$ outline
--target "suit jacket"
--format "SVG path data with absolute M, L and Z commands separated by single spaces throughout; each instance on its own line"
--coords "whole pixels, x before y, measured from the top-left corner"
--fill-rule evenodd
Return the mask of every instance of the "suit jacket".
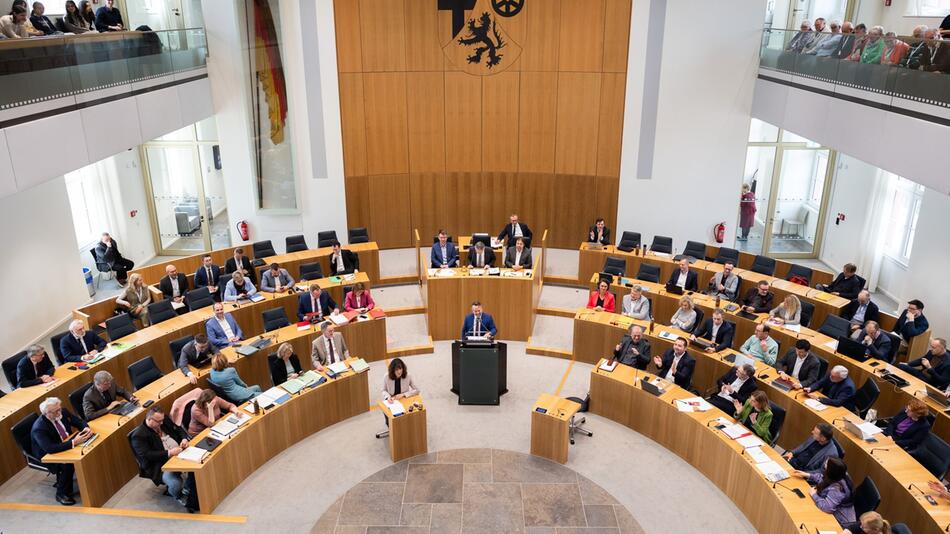
M 892 417 L 884 434 L 893 438 L 895 442 L 902 448 L 906 450 L 912 450 L 921 444 L 925 440 L 931 429 L 931 425 L 929 421 L 926 417 L 922 417 L 913 423 L 901 434 L 897 434 L 897 425 L 908 418 L 906 411 L 901 410 L 896 415 Z
M 252 281 L 256 283 L 256 273 L 253 267 L 250 259 L 246 256 L 242 256 L 240 268 L 247 271 L 245 274 L 246 277 L 250 277 Z M 233 255 L 232 257 L 227 260 L 225 264 L 225 273 L 230 274 L 235 272 L 238 270 L 238 266 Z
M 16 383 L 10 386 L 17 388 L 27 387 L 43 383 L 39 377 L 46 375 L 51 376 L 55 373 L 55 368 L 47 353 L 42 360 L 35 366 L 29 357 L 23 357 L 18 363 L 16 369 Z
M 723 276 L 723 272 L 718 272 L 710 279 L 708 293 L 712 295 L 720 294 L 720 295 L 728 300 L 734 300 L 737 294 L 739 287 L 739 279 L 734 273 L 729 275 L 723 285 L 725 289 L 720 293 L 718 290 L 718 284 L 720 284 Z
M 641 370 L 645 370 L 651 359 L 651 346 L 646 337 L 642 336 L 639 342 L 635 343 L 629 334 L 625 334 L 622 339 L 620 345 L 620 350 L 614 350 L 614 358 L 622 364 L 637 368 Z M 639 352 L 638 356 L 629 351 L 634 348 Z
M 442 256 L 441 244 L 437 242 L 432 245 L 430 255 L 430 268 L 440 268 L 444 264 L 449 266 L 447 267 L 458 267 L 460 261 L 458 251 L 454 243 L 450 242 L 446 242 L 446 257 Z
M 204 351 L 199 353 L 195 342 L 193 339 L 183 347 L 179 356 L 178 363 L 178 367 L 186 377 L 191 374 L 189 365 L 197 367 L 207 364 L 211 357 L 219 352 L 218 348 L 212 343 L 208 343 L 208 348 Z
M 315 312 L 312 305 L 311 298 L 311 293 L 308 291 L 300 295 L 298 302 L 297 316 L 299 321 L 305 321 L 305 315 Z M 333 310 L 337 308 L 337 305 L 327 291 L 322 291 L 318 299 L 323 316 L 329 315 Z
M 41 460 L 45 454 L 52 454 L 72 449 L 71 439 L 63 442 L 52 421 L 41 415 L 34 423 L 31 429 L 32 455 Z M 86 428 L 88 424 L 84 421 L 70 412 L 64 407 L 62 411 L 61 422 L 67 434 Z
M 173 298 L 173 293 L 172 282 L 168 275 L 166 275 L 159 281 L 159 288 L 167 299 Z M 184 296 L 186 292 L 190 289 L 187 278 L 183 273 L 178 273 L 177 277 L 179 288 L 179 295 Z
M 320 365 L 326 365 L 329 359 L 329 354 L 324 337 L 321 335 L 312 342 L 311 360 L 315 368 L 319 362 Z M 340 332 L 333 332 L 332 341 L 336 355 L 336 360 L 341 361 L 350 357 L 349 351 L 345 340 Z
M 833 438 L 815 452 L 811 459 L 805 464 L 800 464 L 795 461 L 795 456 L 803 452 L 815 442 L 814 438 L 809 436 L 801 445 L 790 451 L 793 455 L 791 462 L 794 468 L 806 471 L 816 471 L 822 469 L 827 458 L 838 458 L 840 446 Z
M 907 322 L 907 310 L 905 309 L 898 318 L 894 331 L 900 335 L 905 341 L 909 342 L 912 338 L 925 332 L 929 329 L 929 323 L 924 315 L 920 314 L 913 322 Z
M 686 281 L 683 289 L 686 291 L 696 291 L 698 288 L 698 278 L 696 273 L 691 270 L 689 270 L 686 276 Z M 678 268 L 673 271 L 667 283 L 675 285 L 679 277 L 680 273 Z
M 284 360 L 276 356 L 276 353 L 268 356 L 268 363 L 274 386 L 284 383 L 289 379 Z M 300 374 L 302 370 L 298 356 L 296 354 L 292 354 L 289 359 L 295 373 Z
M 84 395 L 82 401 L 84 416 L 88 422 L 109 413 L 108 407 L 111 402 L 116 400 L 121 397 L 128 401 L 132 400 L 132 395 L 127 391 L 113 381 L 112 385 L 109 390 L 105 394 L 97 389 L 94 385 L 87 390 Z
M 479 332 L 483 335 L 490 332 L 493 338 L 497 333 L 497 329 L 491 315 L 482 311 L 481 318 L 481 325 L 479 328 Z M 472 334 L 475 329 L 475 317 L 473 313 L 469 313 L 465 318 L 462 326 L 460 339 L 465 339 L 467 335 Z
M 607 245 L 611 244 L 610 235 L 610 229 L 605 226 L 600 240 L 597 240 L 597 230 L 596 225 L 590 227 L 588 233 L 586 237 L 586 242 L 598 242 L 602 245 Z M 593 238 L 590 236 L 593 235 Z
M 724 350 L 731 347 L 734 339 L 735 329 L 732 323 L 725 321 L 721 324 L 716 334 L 716 340 L 711 339 L 713 328 L 713 322 L 712 318 L 708 318 L 694 334 L 697 338 L 702 338 L 716 342 L 716 351 Z
M 948 73 L 950 73 L 950 41 L 942 40 L 937 43 L 937 49 L 935 54 L 931 57 L 933 51 L 928 46 L 928 51 L 922 54 L 920 61 L 921 68 L 926 71 Z
M 798 380 L 801 384 L 803 388 L 810 387 L 817 382 L 819 375 L 820 363 L 815 355 L 809 352 L 806 356 L 799 371 L 799 375 Z M 797 356 L 793 347 L 777 362 L 776 367 L 779 371 L 784 372 L 791 377 L 794 369 Z
M 211 278 L 209 281 L 206 269 L 202 266 L 197 269 L 194 276 L 194 285 L 196 289 L 201 287 L 214 286 L 217 288 L 221 273 L 221 269 L 216 265 L 211 265 Z
M 162 484 L 162 467 L 169 458 L 158 433 L 147 426 L 144 420 L 130 435 L 131 446 L 141 471 L 156 484 Z M 166 417 L 161 426 L 162 431 L 178 443 L 187 438 L 185 432 L 178 426 L 172 423 L 170 417 Z
M 329 257 L 330 271 L 331 275 L 339 275 L 352 273 L 359 268 L 359 260 L 357 254 L 347 249 L 341 249 L 341 252 L 344 269 L 342 271 L 338 270 L 332 254 Z
M 348 292 L 344 300 L 344 311 L 349 311 L 361 308 L 366 308 L 369 310 L 375 308 L 375 302 L 368 290 L 365 290 L 360 298 L 359 307 L 357 304 L 355 291 Z
M 826 397 L 818 399 L 823 404 L 834 406 L 841 406 L 849 410 L 853 411 L 855 408 L 854 398 L 856 393 L 856 386 L 850 377 L 846 378 L 840 382 L 836 383 L 832 382 L 829 374 L 812 386 L 812 390 L 822 392 Z
M 99 262 L 105 263 L 111 266 L 115 264 L 119 259 L 124 259 L 118 247 L 117 241 L 113 238 L 111 247 L 107 247 L 101 240 L 97 245 L 95 249 L 96 256 Z
M 87 353 L 83 349 L 82 345 L 70 332 L 61 338 L 60 343 L 60 350 L 65 361 L 72 362 L 82 362 L 82 357 Z M 94 349 L 98 351 L 103 351 L 106 347 L 106 342 L 99 336 L 91 331 L 87 330 L 83 336 L 83 340 L 90 351 Z
M 205 324 L 208 338 L 212 345 L 218 348 L 226 347 L 231 345 L 230 341 L 227 337 L 222 327 L 216 317 L 211 317 Z M 225 313 L 224 316 L 226 322 L 229 326 L 233 334 L 239 338 L 243 339 L 243 333 L 236 321 L 230 313 Z
M 411 396 L 419 394 L 419 389 L 413 379 L 413 375 L 406 375 L 400 379 L 400 393 L 405 396 Z M 390 380 L 388 373 L 384 374 L 383 386 L 381 392 L 383 398 L 386 399 L 395 395 L 395 380 Z
M 836 277 L 826 289 L 827 292 L 837 292 L 842 297 L 848 299 L 856 299 L 862 288 L 861 281 L 855 274 L 850 278 L 845 278 L 844 273 L 839 273 Z
M 692 376 L 695 368 L 696 360 L 686 352 L 681 358 L 677 366 L 676 372 L 674 374 L 674 383 L 678 386 L 686 389 L 690 388 Z M 658 373 L 658 377 L 665 378 L 671 367 L 675 357 L 673 348 L 671 348 L 665 351 L 661 360 L 662 365 Z
M 486 266 L 494 267 L 495 259 L 495 254 L 493 250 L 489 247 L 485 247 L 483 257 Z M 477 254 L 476 248 L 474 247 L 469 247 L 468 254 L 468 263 L 472 266 L 476 266 Z
M 939 364 L 933 365 L 935 357 L 930 350 L 925 355 L 919 358 L 901 365 L 902 368 L 906 366 L 913 369 L 915 375 L 920 376 L 931 385 L 940 389 L 945 389 L 950 382 L 950 353 L 945 353 Z M 923 368 L 921 360 L 926 358 L 931 364 L 933 369 L 927 370 Z
M 261 283 L 260 290 L 266 292 L 275 292 L 277 280 L 279 280 L 281 287 L 285 289 L 294 284 L 294 279 L 288 272 L 286 269 L 280 268 L 276 280 L 270 269 L 265 270 L 261 278 Z
M 873 301 L 869 300 L 865 311 L 864 320 L 861 324 L 872 320 L 878 323 L 879 319 L 879 307 Z M 842 310 L 841 317 L 850 321 L 852 320 L 861 303 L 855 298 L 847 305 Z
M 508 223 L 498 235 L 498 241 L 503 241 L 507 239 L 507 246 L 514 246 L 516 237 L 515 237 L 512 224 Z M 530 241 L 533 234 L 529 227 L 524 222 L 519 222 L 523 238 L 524 237 Z M 530 244 L 531 243 L 526 243 L 526 249 Z
M 887 361 L 889 358 L 891 347 L 891 338 L 884 332 L 880 330 L 877 338 L 873 340 L 871 345 L 866 345 L 867 354 L 876 359 Z M 859 341 L 863 344 L 866 333 L 863 329 L 860 334 Z
M 738 391 L 734 391 L 731 395 L 734 399 L 744 404 L 757 388 L 757 384 L 754 375 L 745 380 Z M 737 378 L 737 367 L 733 366 L 729 371 L 718 379 L 716 384 L 718 393 L 721 389 L 723 385 L 731 385 Z
M 615 298 L 613 294 L 608 291 L 605 294 L 603 305 L 603 309 L 608 312 L 615 312 L 616 308 Z M 596 307 L 599 295 L 599 291 L 591 291 L 588 303 L 586 308 L 592 309 Z
M 522 251 L 519 264 L 524 268 L 529 269 L 533 267 L 532 253 L 531 248 L 525 247 Z M 510 246 L 506 251 L 504 263 L 506 267 L 513 267 L 515 264 L 515 260 L 517 252 L 514 246 Z

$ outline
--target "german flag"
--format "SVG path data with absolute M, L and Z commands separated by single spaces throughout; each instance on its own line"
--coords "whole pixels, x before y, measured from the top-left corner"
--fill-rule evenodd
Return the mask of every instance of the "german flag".
M 278 36 L 276 31 L 270 6 L 268 0 L 254 0 L 254 20 L 255 42 L 256 75 L 262 87 L 266 100 L 270 125 L 270 137 L 273 144 L 278 145 L 283 142 L 287 111 L 287 93 L 280 52 Z

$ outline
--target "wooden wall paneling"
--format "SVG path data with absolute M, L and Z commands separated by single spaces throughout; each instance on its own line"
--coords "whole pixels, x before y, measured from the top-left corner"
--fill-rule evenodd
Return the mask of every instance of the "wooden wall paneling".
M 366 227 L 371 238 L 375 240 L 375 235 L 370 214 L 368 177 L 364 175 L 358 176 L 347 176 L 344 180 L 346 195 L 347 223 L 349 228 Z
M 617 73 L 604 73 L 602 77 L 599 126 L 597 149 L 597 162 L 596 173 L 600 176 L 619 176 L 622 145 L 622 137 L 625 90 L 625 74 Z
M 445 84 L 445 123 L 446 145 L 446 171 L 481 171 L 482 103 L 481 78 L 461 72 L 446 72 L 444 76 Z
M 526 35 L 523 41 L 524 50 L 519 61 L 521 71 L 558 71 L 559 40 L 561 17 L 561 1 L 546 1 L 526 3 L 522 15 L 525 19 Z
M 514 58 L 513 63 L 508 66 L 505 72 L 516 72 L 522 70 L 522 60 L 520 55 L 524 53 L 527 40 L 527 12 L 523 8 L 522 12 L 518 15 L 512 18 L 499 18 L 500 24 L 509 40 L 515 44 L 521 49 L 518 53 L 518 57 L 514 57 L 515 52 L 511 50 L 503 50 L 502 53 L 509 55 L 502 61 Z
M 596 173 L 597 148 L 600 112 L 601 74 L 595 73 L 579 73 L 561 72 L 558 76 L 555 173 L 560 174 L 583 174 L 592 175 Z
M 501 171 L 516 172 L 518 168 L 519 141 L 520 73 L 507 71 L 500 74 L 482 77 L 482 167 L 484 171 Z
M 436 31 L 438 45 L 442 54 L 442 67 L 444 71 L 457 71 L 461 69 L 442 51 L 442 47 L 448 43 L 453 39 L 452 30 L 452 11 L 440 10 L 437 13 L 437 33 Z
M 367 173 L 370 175 L 408 173 L 408 116 L 406 92 L 406 73 L 364 73 L 364 100 L 366 131 Z
M 556 72 L 522 72 L 520 80 L 519 147 L 519 171 L 550 173 L 554 172 L 557 106 L 558 76 Z
M 618 203 L 619 185 L 619 177 L 615 176 L 597 176 L 595 179 L 595 201 L 596 211 L 594 217 L 603 217 L 608 228 L 612 230 L 612 238 L 615 244 L 619 238 L 616 228 L 616 216 Z M 594 223 L 593 218 L 588 225 Z
M 341 73 L 339 77 L 340 91 L 341 122 L 344 162 L 344 176 L 359 176 L 367 174 L 366 158 L 365 113 L 364 106 L 363 75 Z
M 445 184 L 445 176 L 441 173 L 428 172 L 424 173 L 411 173 L 409 182 L 411 219 L 411 228 L 419 230 L 423 244 L 429 243 L 431 239 L 446 222 L 448 208 Z
M 525 221 L 539 239 L 545 228 L 549 228 L 552 220 L 558 216 L 551 208 L 554 196 L 552 175 L 548 173 L 530 173 L 520 172 L 513 179 L 511 189 L 507 199 L 509 206 L 498 223 L 495 232 L 500 231 L 502 224 L 506 223 L 510 214 L 515 212 L 519 214 L 519 218 Z
M 407 74 L 408 133 L 409 167 L 412 173 L 439 171 L 445 171 L 445 105 L 443 72 L 415 72 Z
M 406 69 L 410 71 L 442 71 L 444 55 L 437 37 L 439 20 L 437 8 L 431 0 L 405 0 L 405 41 L 406 49 L 405 53 Z
M 396 248 L 409 247 L 411 243 L 410 197 L 409 190 L 410 181 L 408 174 L 391 174 L 368 177 L 368 192 L 372 229 L 369 233 L 381 248 Z
M 593 176 L 574 174 L 558 174 L 553 177 L 554 196 L 551 210 L 553 215 L 549 237 L 556 247 L 576 247 L 587 227 L 592 224 L 598 213 L 595 199 L 596 195 L 596 182 Z
M 603 72 L 626 72 L 628 58 L 629 36 L 631 21 L 632 0 L 606 0 L 604 39 Z
M 583 72 L 601 72 L 603 66 L 604 52 L 605 0 L 561 0 L 558 63 L 558 70 L 562 72 L 566 71 Z
M 339 72 L 362 72 L 362 54 L 359 3 L 352 0 L 334 0 L 334 16 L 336 39 L 338 68 Z
M 406 69 L 406 29 L 404 0 L 359 0 L 359 12 L 363 68 L 363 72 L 403 71 Z

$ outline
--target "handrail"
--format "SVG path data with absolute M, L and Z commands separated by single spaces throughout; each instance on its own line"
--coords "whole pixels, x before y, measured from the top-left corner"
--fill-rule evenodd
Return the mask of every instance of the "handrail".
M 417 269 L 416 268 L 417 280 L 421 286 L 422 280 L 421 244 L 421 240 L 419 230 L 414 228 L 415 250 Z

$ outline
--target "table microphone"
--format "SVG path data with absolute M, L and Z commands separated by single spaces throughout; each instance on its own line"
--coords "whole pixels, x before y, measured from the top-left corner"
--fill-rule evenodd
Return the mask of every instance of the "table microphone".
M 924 393 L 926 396 L 926 390 L 917 390 L 912 393 L 914 397 L 917 397 L 917 394 L 920 393 Z
M 161 399 L 162 394 L 168 390 L 168 389 L 172 388 L 175 384 L 170 384 L 164 388 L 158 393 L 157 398 L 157 399 Z
M 801 523 L 799 526 L 799 530 L 803 530 L 807 533 L 810 533 L 810 531 L 805 524 L 806 523 Z
M 796 488 L 790 488 L 782 484 L 778 481 L 773 483 L 772 489 L 774 489 L 778 486 L 783 488 L 795 494 L 800 498 L 804 498 L 804 493 L 800 489 Z
M 869 454 L 871 454 L 873 456 L 875 451 L 888 451 L 889 449 L 890 448 L 886 448 L 878 447 L 879 448 L 874 448 L 870 449 Z
M 115 428 L 120 428 L 123 421 L 123 419 L 127 419 L 131 416 L 127 415 L 124 415 L 119 417 L 117 423 L 117 427 Z
M 835 423 L 839 421 L 843 421 L 847 422 L 847 419 L 842 417 L 843 418 L 836 418 L 832 420 L 831 424 L 834 425 L 835 425 Z

